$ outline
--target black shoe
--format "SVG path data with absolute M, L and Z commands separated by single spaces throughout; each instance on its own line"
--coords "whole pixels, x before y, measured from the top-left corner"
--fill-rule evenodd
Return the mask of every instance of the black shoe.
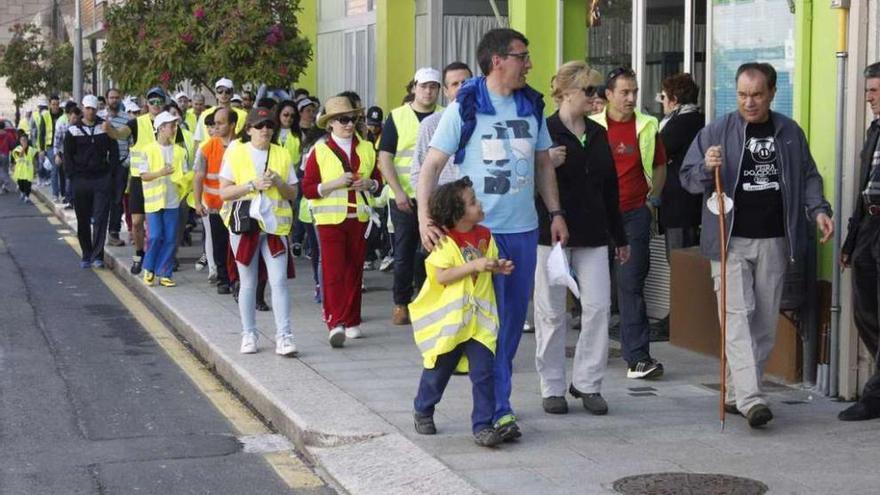
M 420 434 L 425 435 L 432 435 L 436 434 L 436 427 L 432 416 L 428 415 L 424 415 L 416 412 L 414 414 L 414 421 L 415 431 Z
M 842 421 L 861 421 L 873 419 L 880 417 L 880 411 L 872 410 L 862 402 L 857 402 L 852 405 L 838 414 L 838 419 Z
M 176 258 L 173 263 L 173 266 L 172 271 L 174 272 L 178 272 L 180 267 L 180 264 L 178 260 Z
M 474 440 L 476 444 L 485 447 L 494 447 L 498 445 L 502 442 L 502 439 L 494 428 L 490 427 L 487 427 L 474 434 Z
M 572 384 L 569 389 L 569 393 L 573 396 L 582 400 L 583 405 L 586 410 L 595 415 L 605 415 L 608 411 L 608 407 L 607 403 L 600 393 L 583 393 L 576 389 Z
M 135 259 L 132 263 L 130 270 L 131 275 L 138 275 L 141 273 L 142 269 L 142 259 Z
M 763 404 L 758 404 L 750 408 L 746 416 L 748 423 L 751 428 L 758 428 L 763 426 L 773 419 L 773 415 L 769 407 Z
M 294 243 L 292 246 L 292 253 L 294 257 L 300 257 L 302 254 L 302 244 L 300 243 Z
M 495 428 L 498 435 L 504 442 L 508 442 L 513 441 L 521 437 L 522 434 L 516 422 L 514 420 L 509 422 Z
M 230 287 L 228 283 L 224 282 L 220 282 L 217 286 L 217 293 L 219 294 L 226 295 L 231 293 L 232 292 Z
M 238 303 L 239 296 L 240 284 L 239 282 L 235 282 L 232 287 L 232 295 L 235 302 Z
M 266 312 L 271 310 L 270 306 L 264 301 L 259 301 L 256 303 L 256 307 L 257 311 Z
M 742 413 L 740 412 L 735 404 L 729 404 L 725 403 L 724 408 L 725 413 L 729 414 L 738 415 L 742 415 Z
M 568 405 L 565 397 L 557 396 L 551 396 L 549 397 L 542 398 L 542 407 L 545 412 L 551 414 L 568 414 Z
M 636 379 L 649 379 L 658 378 L 662 376 L 664 372 L 663 365 L 657 361 L 651 358 L 639 361 L 633 365 L 629 366 L 627 372 L 627 378 Z

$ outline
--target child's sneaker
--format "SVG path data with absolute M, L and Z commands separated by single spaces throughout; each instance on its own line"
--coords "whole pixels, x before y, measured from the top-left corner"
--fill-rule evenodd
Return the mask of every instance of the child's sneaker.
M 474 440 L 476 444 L 485 447 L 494 447 L 502 443 L 502 438 L 494 428 L 490 427 L 487 427 L 474 434 Z
M 507 442 L 515 440 L 521 437 L 522 434 L 516 422 L 516 417 L 512 414 L 508 414 L 497 421 L 494 426 L 497 433 L 501 440 Z
M 155 274 L 152 272 L 148 270 L 143 270 L 143 279 L 146 284 L 152 286 L 155 280 Z
M 161 277 L 159 280 L 160 285 L 164 287 L 174 287 L 177 285 L 175 281 L 172 278 L 168 277 Z
M 423 435 L 433 435 L 437 432 L 435 424 L 432 416 L 414 412 L 414 424 L 416 432 Z

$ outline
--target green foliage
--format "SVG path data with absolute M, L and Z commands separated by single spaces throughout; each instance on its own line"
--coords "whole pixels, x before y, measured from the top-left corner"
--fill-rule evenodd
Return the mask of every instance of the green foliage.
M 211 88 L 213 81 L 221 77 L 230 77 L 238 87 L 247 82 L 286 87 L 295 82 L 304 70 L 312 55 L 312 49 L 307 39 L 302 37 L 297 25 L 296 15 L 299 10 L 299 0 L 131 0 L 109 7 L 105 14 L 105 27 L 107 39 L 101 59 L 111 79 L 127 92 L 140 93 L 157 84 L 169 89 L 186 80 Z
M 45 86 L 45 75 L 42 63 L 46 56 L 46 52 L 39 28 L 31 24 L 17 24 L 10 28 L 12 35 L 10 42 L 4 46 L 0 46 L 0 77 L 6 77 L 6 85 L 14 95 L 14 103 L 17 108 L 31 98 L 42 93 Z
M 73 73 L 74 47 L 70 42 L 58 43 L 54 48 L 47 50 L 47 56 L 44 64 L 45 70 L 45 87 L 48 93 L 73 92 Z M 82 70 L 83 75 L 91 73 L 93 63 L 89 60 L 84 60 Z

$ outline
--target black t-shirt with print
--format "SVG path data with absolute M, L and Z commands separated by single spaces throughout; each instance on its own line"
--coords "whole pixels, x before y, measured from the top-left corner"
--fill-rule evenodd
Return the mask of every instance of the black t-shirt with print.
M 743 150 L 740 176 L 734 199 L 735 211 L 732 235 L 739 237 L 758 239 L 763 238 L 784 237 L 784 213 L 780 171 L 772 121 L 758 124 L 746 124 L 745 149 Z

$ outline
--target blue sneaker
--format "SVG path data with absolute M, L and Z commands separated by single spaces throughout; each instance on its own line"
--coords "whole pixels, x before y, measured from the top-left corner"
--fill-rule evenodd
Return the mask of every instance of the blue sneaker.
M 92 267 L 98 269 L 104 268 L 105 265 L 104 264 L 103 260 L 97 259 L 92 262 Z
M 80 263 L 80 267 L 83 269 L 87 269 L 91 267 L 91 262 L 88 260 L 81 260 Z

